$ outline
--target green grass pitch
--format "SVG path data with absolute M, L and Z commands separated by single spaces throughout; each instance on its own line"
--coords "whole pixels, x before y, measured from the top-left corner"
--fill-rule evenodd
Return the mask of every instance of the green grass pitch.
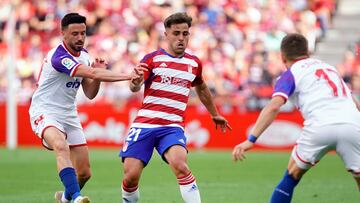
M 268 202 L 273 189 L 281 178 L 285 170 L 289 156 L 289 152 L 254 152 L 248 153 L 246 162 L 238 163 L 231 162 L 231 151 L 190 151 L 188 159 L 191 170 L 196 177 L 201 194 L 203 203 L 264 203 Z M 53 153 L 41 148 L 21 149 L 10 151 L 0 147 L 0 203 L 45 203 L 54 202 L 53 195 L 55 191 L 62 189 L 56 170 L 55 158 Z M 334 154 L 329 154 L 303 178 L 294 193 L 293 203 L 349 203 L 360 202 L 360 195 L 357 189 L 355 182 L 350 174 L 346 172 L 340 158 Z M 122 165 L 118 156 L 118 149 L 90 149 L 91 161 L 93 176 L 82 191 L 83 195 L 87 195 L 96 203 L 121 202 L 121 195 Z M 145 169 L 140 183 L 141 203 L 182 203 L 176 179 L 167 165 L 159 158 L 158 154 L 154 154 L 150 163 Z

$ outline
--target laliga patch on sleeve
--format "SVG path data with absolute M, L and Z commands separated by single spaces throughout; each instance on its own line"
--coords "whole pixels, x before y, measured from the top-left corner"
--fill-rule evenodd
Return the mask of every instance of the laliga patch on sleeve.
M 70 70 L 71 69 L 76 65 L 76 62 L 69 58 L 63 58 L 61 61 L 62 65 L 66 67 L 66 68 Z

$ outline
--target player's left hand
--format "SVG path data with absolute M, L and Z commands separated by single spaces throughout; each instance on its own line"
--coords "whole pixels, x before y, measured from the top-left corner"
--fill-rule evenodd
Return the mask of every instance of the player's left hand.
M 231 132 L 232 128 L 229 124 L 227 120 L 223 117 L 219 115 L 217 116 L 213 116 L 212 119 L 216 126 L 215 126 L 217 130 L 219 124 L 220 127 L 223 134 L 224 132 L 225 134 L 227 127 Z
M 249 150 L 253 147 L 254 143 L 251 142 L 247 140 L 235 146 L 232 153 L 233 161 L 235 161 L 235 162 L 239 160 L 242 161 L 246 158 L 244 154 L 245 154 L 245 152 Z

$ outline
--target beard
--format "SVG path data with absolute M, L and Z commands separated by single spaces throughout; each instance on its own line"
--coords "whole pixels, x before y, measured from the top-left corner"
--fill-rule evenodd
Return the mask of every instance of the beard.
M 180 46 L 175 46 L 173 47 L 173 51 L 176 55 L 180 56 L 178 55 L 183 55 L 185 51 L 186 46 L 185 48 L 185 46 L 179 47 Z
M 78 52 L 79 52 L 83 49 L 84 45 L 84 43 L 82 42 L 77 42 L 71 45 L 71 47 L 72 49 Z

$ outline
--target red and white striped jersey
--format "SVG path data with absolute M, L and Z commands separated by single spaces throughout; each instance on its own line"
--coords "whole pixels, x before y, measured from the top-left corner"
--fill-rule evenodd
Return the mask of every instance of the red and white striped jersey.
M 145 56 L 141 62 L 146 63 L 150 69 L 144 75 L 145 82 L 144 97 L 141 109 L 138 112 L 137 116 L 131 127 L 150 128 L 165 126 L 177 126 L 183 128 L 184 126 L 184 115 L 189 97 L 190 89 L 193 86 L 199 85 L 203 83 L 202 74 L 202 65 L 199 59 L 195 56 L 185 53 L 182 57 L 177 58 L 167 53 L 164 49 L 160 49 Z

